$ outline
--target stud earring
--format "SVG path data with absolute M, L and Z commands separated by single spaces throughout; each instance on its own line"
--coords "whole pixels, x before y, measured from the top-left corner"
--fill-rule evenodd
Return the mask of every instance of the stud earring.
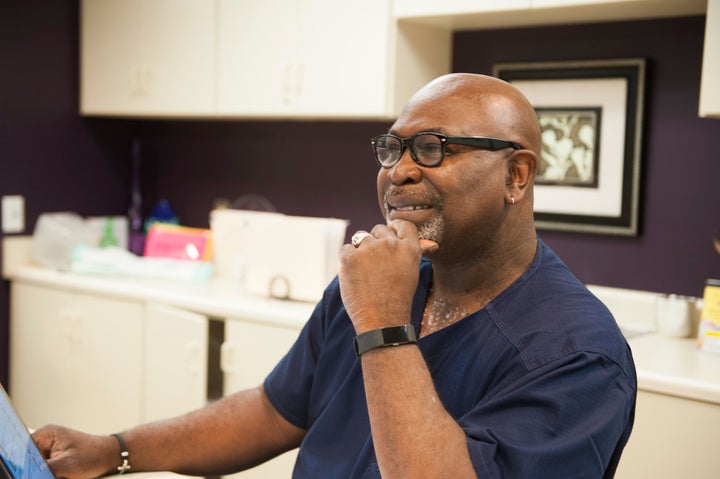
M 514 196 L 511 196 L 511 204 L 514 205 L 515 205 L 515 200 Z

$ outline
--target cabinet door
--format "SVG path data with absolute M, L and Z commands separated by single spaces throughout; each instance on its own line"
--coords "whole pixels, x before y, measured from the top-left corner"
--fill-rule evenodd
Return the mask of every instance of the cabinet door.
M 714 479 L 718 477 L 717 456 L 717 446 L 720 442 L 720 405 L 645 391 L 638 391 L 635 424 L 630 438 L 620 461 L 615 478 L 620 479 L 633 479 L 642 478 L 665 479 L 687 478 L 700 479 Z
M 700 96 L 700 104 L 699 113 L 701 117 L 707 117 L 720 118 L 720 90 L 718 86 L 720 83 L 720 0 L 708 0 L 707 6 L 706 23 L 701 81 Z
M 299 333 L 298 329 L 251 321 L 236 319 L 227 319 L 225 326 L 225 341 L 221 349 L 221 368 L 224 374 L 225 393 L 229 394 L 236 391 L 258 386 L 290 348 L 295 341 Z M 230 476 L 239 479 L 271 479 L 291 477 L 297 453 L 294 449 L 255 468 Z
M 218 110 L 220 114 L 258 116 L 272 116 L 281 115 L 289 109 L 292 95 L 293 62 L 297 55 L 297 50 L 293 40 L 296 36 L 296 20 L 295 1 L 219 0 L 218 47 Z
M 361 2 L 339 2 L 335 0 L 300 0 L 302 7 L 299 17 L 300 23 L 298 40 L 300 55 L 298 59 L 294 110 L 306 116 L 355 117 L 377 117 L 389 114 L 388 87 L 390 81 L 391 39 L 391 8 L 389 0 L 365 0 Z
M 225 322 L 225 340 L 221 350 L 221 367 L 224 379 L 224 390 L 226 394 L 260 385 L 282 357 L 286 354 L 297 338 L 301 327 L 282 326 L 251 320 L 231 318 Z
M 141 420 L 142 328 L 143 309 L 141 304 L 74 293 L 29 284 L 13 283 L 11 293 L 10 392 L 20 414 L 32 428 L 52 422 L 94 433 L 106 433 L 135 425 Z
M 146 306 L 145 339 L 145 375 L 144 379 L 145 405 L 144 422 L 175 416 L 203 406 L 206 402 L 207 379 L 208 321 L 206 316 L 158 304 L 150 304 Z
M 330 0 L 288 0 L 281 2 L 259 2 L 252 0 L 220 0 L 218 40 L 218 109 L 220 114 L 258 116 L 378 117 L 388 115 L 388 94 L 391 22 L 389 0 L 368 0 L 364 2 L 337 2 Z
M 211 114 L 214 109 L 215 87 L 215 25 L 216 3 L 209 0 L 83 0 L 81 6 L 81 113 L 89 115 L 162 116 L 189 116 Z

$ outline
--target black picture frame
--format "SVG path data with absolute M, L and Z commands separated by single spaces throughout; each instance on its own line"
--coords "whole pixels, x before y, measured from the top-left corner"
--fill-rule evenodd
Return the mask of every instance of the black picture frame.
M 641 162 L 642 146 L 643 108 L 646 72 L 646 60 L 641 58 L 630 59 L 590 60 L 558 62 L 506 63 L 495 64 L 493 75 L 514 85 L 528 97 L 541 118 L 544 112 L 578 112 L 592 110 L 598 112 L 598 123 L 593 131 L 595 135 L 592 151 L 592 165 L 595 169 L 593 181 L 551 181 L 541 177 L 535 186 L 535 221 L 538 229 L 597 234 L 639 236 Z M 555 132 L 552 141 L 560 141 L 561 133 Z M 553 135 L 552 127 L 542 135 Z

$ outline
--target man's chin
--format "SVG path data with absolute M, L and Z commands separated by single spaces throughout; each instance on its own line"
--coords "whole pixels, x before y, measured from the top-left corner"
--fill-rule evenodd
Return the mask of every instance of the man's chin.
M 435 217 L 430 220 L 417 225 L 418 231 L 418 236 L 420 240 L 428 240 L 440 244 L 442 237 L 442 220 L 436 217 Z
M 425 240 L 433 242 L 439 245 L 441 240 L 443 228 L 442 219 L 436 216 L 420 223 L 415 223 L 418 233 L 418 240 Z M 386 214 L 386 223 L 389 223 L 392 219 Z

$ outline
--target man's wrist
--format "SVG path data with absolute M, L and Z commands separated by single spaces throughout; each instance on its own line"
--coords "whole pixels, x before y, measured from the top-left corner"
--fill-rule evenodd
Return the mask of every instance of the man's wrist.
M 120 454 L 115 456 L 117 462 L 119 457 L 119 466 L 115 467 L 115 472 L 119 474 L 123 474 L 131 470 L 131 466 L 129 460 L 129 452 L 126 444 L 124 439 L 121 434 L 115 433 L 110 436 L 112 436 L 119 446 Z
M 382 314 L 369 314 L 365 311 L 360 317 L 356 317 L 352 319 L 353 326 L 355 330 L 356 335 L 359 335 L 369 331 L 391 327 L 399 327 L 410 323 L 410 311 L 402 313 L 398 312 L 386 312 Z M 392 318 L 392 320 L 388 322 L 388 318 Z
M 355 352 L 358 357 L 369 351 L 380 348 L 391 347 L 418 343 L 414 328 L 410 323 L 405 325 L 373 329 L 357 335 L 354 339 L 354 346 Z

